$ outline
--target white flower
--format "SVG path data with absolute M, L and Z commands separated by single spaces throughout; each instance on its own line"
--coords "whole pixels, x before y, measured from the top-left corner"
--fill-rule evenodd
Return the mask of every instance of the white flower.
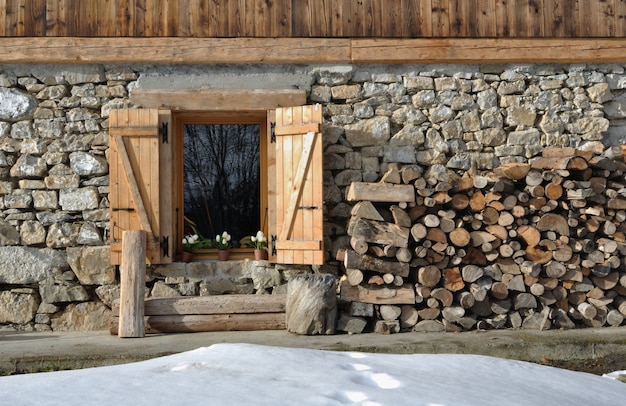
M 187 244 L 189 243 L 187 238 L 185 238 L 187 237 L 183 238 L 182 243 L 186 245 Z
M 256 240 L 257 240 L 255 236 L 252 236 L 251 239 L 252 242 L 256 242 Z

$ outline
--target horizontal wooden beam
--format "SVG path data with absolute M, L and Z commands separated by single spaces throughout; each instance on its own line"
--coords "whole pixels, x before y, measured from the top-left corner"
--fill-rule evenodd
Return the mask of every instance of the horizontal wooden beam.
M 286 304 L 286 294 L 264 295 L 234 294 L 228 295 L 202 296 L 185 296 L 169 298 L 149 298 L 144 301 L 144 316 L 183 315 L 233 314 L 278 313 L 284 313 Z M 118 299 L 113 302 L 112 312 L 115 316 L 119 313 L 120 301 Z
M 197 111 L 246 111 L 269 110 L 279 107 L 294 106 L 306 104 L 306 91 L 297 89 L 142 89 L 131 90 L 131 103 L 145 108 L 153 108 L 166 107 L 172 110 Z
M 147 334 L 160 333 L 180 333 L 203 332 L 226 331 L 247 331 L 270 330 L 283 330 L 286 328 L 285 321 L 286 317 L 285 313 L 257 313 L 255 314 L 223 314 L 189 315 L 172 315 L 146 316 L 144 319 L 145 331 Z M 112 335 L 117 335 L 119 316 L 112 316 L 109 321 L 109 330 Z
M 176 37 L 160 38 L 100 38 L 48 37 L 46 38 L 0 38 L 0 63 L 130 63 L 175 64 L 264 63 L 270 64 L 285 63 L 316 63 L 350 61 L 350 39 L 258 38 L 180 38 Z
M 518 63 L 522 62 L 533 63 L 609 63 L 626 61 L 626 39 L 577 39 L 573 38 L 529 39 L 446 39 L 353 39 L 351 45 L 352 63 L 393 63 L 397 64 L 416 63 Z
M 94 38 L 56 37 L 17 38 L 13 37 L 0 40 L 0 63 L 114 63 L 187 64 L 250 63 L 270 64 L 287 63 L 301 64 L 308 63 L 395 63 L 399 64 L 432 63 L 608 63 L 626 61 L 626 38 L 579 38 L 455 39 L 449 38 L 435 39 L 283 38 Z

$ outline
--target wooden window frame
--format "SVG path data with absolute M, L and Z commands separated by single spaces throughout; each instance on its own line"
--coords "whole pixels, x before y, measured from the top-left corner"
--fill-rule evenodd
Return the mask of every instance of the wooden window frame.
M 183 219 L 184 213 L 184 169 L 183 152 L 184 148 L 183 137 L 184 125 L 189 124 L 244 124 L 259 125 L 260 147 L 260 201 L 261 211 L 260 216 L 262 224 L 260 226 L 263 232 L 268 236 L 268 158 L 267 111 L 243 112 L 221 112 L 191 112 L 173 113 L 173 139 L 174 185 L 182 185 L 178 187 L 174 187 L 173 194 L 175 205 L 177 235 L 181 236 L 180 240 L 184 234 L 184 223 Z M 254 258 L 254 248 L 231 248 L 229 259 L 234 260 Z M 217 249 L 204 249 L 194 251 L 193 260 L 217 260 Z M 178 257 L 182 254 L 182 241 L 176 241 L 175 253 Z M 209 239 L 215 236 L 204 236 Z

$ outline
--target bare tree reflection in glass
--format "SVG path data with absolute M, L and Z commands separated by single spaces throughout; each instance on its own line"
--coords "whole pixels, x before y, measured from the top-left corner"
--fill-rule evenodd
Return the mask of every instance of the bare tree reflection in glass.
M 184 128 L 184 210 L 185 216 L 196 223 L 198 231 L 205 237 L 213 238 L 226 229 L 233 237 L 233 241 L 237 241 L 247 235 L 254 235 L 260 226 L 260 168 L 259 125 L 253 124 L 186 124 Z

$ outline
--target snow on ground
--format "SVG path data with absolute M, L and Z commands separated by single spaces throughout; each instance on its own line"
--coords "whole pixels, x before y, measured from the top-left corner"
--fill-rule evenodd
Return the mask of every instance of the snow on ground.
M 454 405 L 619 405 L 626 399 L 626 384 L 609 378 L 528 363 L 483 356 L 447 354 L 441 355 L 420 354 L 400 355 L 324 351 L 241 344 L 217 344 L 205 348 L 137 363 L 89 369 L 0 377 L 0 404 L 5 405 L 151 405 L 368 405 L 423 405 L 427 406 Z

